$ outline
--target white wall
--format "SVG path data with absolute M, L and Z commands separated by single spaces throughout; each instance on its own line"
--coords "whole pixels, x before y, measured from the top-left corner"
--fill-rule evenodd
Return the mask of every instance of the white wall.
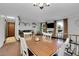
M 40 23 L 36 23 L 35 29 L 34 27 L 33 29 L 33 24 L 31 23 L 28 24 L 30 25 L 25 25 L 22 23 L 20 23 L 19 29 L 22 30 L 33 30 L 35 32 L 39 31 Z
M 19 29 L 22 30 L 33 30 L 32 25 L 33 24 L 27 25 L 22 24 L 24 23 L 20 23 Z
M 5 19 L 2 17 L 0 17 L 0 47 L 2 47 L 4 43 L 5 37 Z
M 18 18 L 16 18 L 15 25 L 15 36 L 18 41 L 19 39 L 18 40 L 19 34 L 19 30 L 18 32 L 19 28 L 19 24 L 18 26 L 19 22 Z
M 69 33 L 75 34 L 79 34 L 79 24 L 78 26 L 79 22 L 77 21 L 79 18 L 79 17 L 75 17 L 77 18 L 72 18 L 68 19 L 68 29 Z

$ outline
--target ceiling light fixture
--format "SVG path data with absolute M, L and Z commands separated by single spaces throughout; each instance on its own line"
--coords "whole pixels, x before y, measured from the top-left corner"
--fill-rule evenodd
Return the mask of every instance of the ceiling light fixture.
M 50 5 L 49 3 L 34 3 L 33 6 L 38 6 L 41 10 L 45 7 L 51 6 Z

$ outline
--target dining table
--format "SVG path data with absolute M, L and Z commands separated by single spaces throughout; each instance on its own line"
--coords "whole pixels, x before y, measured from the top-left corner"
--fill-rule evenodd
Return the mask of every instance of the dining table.
M 34 55 L 39 56 L 51 56 L 52 54 L 52 56 L 57 53 L 58 49 L 60 48 L 63 43 L 60 44 L 57 39 L 52 38 L 51 41 L 49 38 L 41 36 L 32 36 L 30 37 L 24 39 L 26 39 L 26 43 L 28 47 L 28 48 Z

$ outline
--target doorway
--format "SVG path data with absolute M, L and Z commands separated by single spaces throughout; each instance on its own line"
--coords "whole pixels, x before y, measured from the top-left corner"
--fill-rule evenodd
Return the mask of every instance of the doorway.
M 62 38 L 66 39 L 68 36 L 68 19 L 66 17 L 65 19 L 59 20 L 56 21 L 56 37 Z
M 56 37 L 61 38 L 63 38 L 64 29 L 64 25 L 63 20 L 57 20 L 56 23 Z
M 15 22 L 7 22 L 7 37 L 10 37 L 15 36 Z

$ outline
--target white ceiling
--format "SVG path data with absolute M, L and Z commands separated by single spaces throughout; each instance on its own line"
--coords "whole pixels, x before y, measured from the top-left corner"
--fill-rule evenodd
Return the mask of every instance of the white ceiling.
M 0 14 L 2 15 L 15 16 L 20 16 L 20 17 L 22 21 L 31 22 L 29 21 L 34 22 L 36 21 L 37 22 L 49 20 L 53 20 L 62 19 L 66 17 L 68 18 L 72 17 L 79 16 L 79 3 L 51 3 L 49 7 L 45 7 L 42 11 L 39 7 L 32 6 L 34 5 L 31 3 L 0 3 Z

